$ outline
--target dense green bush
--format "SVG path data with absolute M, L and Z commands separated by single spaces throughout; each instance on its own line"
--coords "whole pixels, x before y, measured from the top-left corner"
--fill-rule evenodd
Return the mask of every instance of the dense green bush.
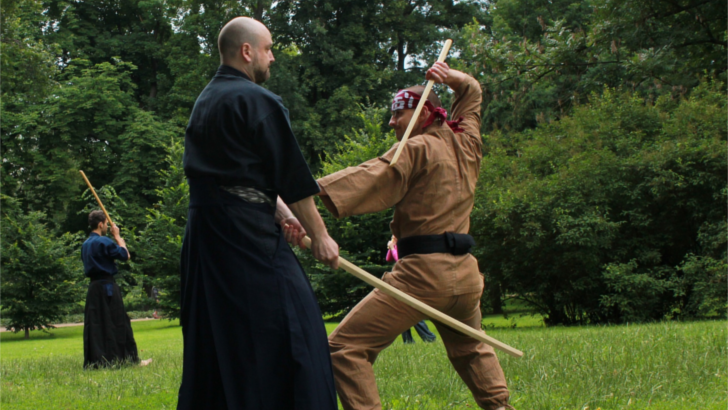
M 516 294 L 546 316 L 549 324 L 638 321 L 726 313 L 726 101 L 722 84 L 704 82 L 686 99 L 659 98 L 654 104 L 631 93 L 608 89 L 563 119 L 508 138 L 497 132 L 485 137 L 490 154 L 483 161 L 472 231 L 478 241 L 477 256 L 489 281 L 500 283 L 504 292 Z
M 0 222 L 2 247 L 1 251 L 2 271 L 1 281 L 2 293 L 2 316 L 7 322 L 6 327 L 15 332 L 23 330 L 27 339 L 29 330 L 50 328 L 52 323 L 56 323 L 83 298 L 83 271 L 80 257 L 79 236 L 68 233 L 58 236 L 44 223 L 46 216 L 43 212 L 23 213 L 16 201 L 3 195 L 3 214 Z
M 130 239 L 130 246 L 135 253 L 134 271 L 145 285 L 145 289 L 150 290 L 152 285 L 159 289 L 159 307 L 167 318 L 178 318 L 180 310 L 180 254 L 187 217 L 187 209 L 189 201 L 189 188 L 185 179 L 182 164 L 184 148 L 182 140 L 173 138 L 168 145 L 168 154 L 165 160 L 168 169 L 160 171 L 160 179 L 166 182 L 156 190 L 156 194 L 161 200 L 152 207 L 147 209 L 146 226 Z
M 130 287 L 123 295 L 123 303 L 126 312 L 139 311 L 154 311 L 158 306 L 155 298 L 148 295 L 143 286 L 136 286 L 134 287 Z

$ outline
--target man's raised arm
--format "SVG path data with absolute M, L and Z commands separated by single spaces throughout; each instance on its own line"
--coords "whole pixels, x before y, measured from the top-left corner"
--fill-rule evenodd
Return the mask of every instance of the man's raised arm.
M 453 101 L 450 115 L 452 120 L 457 120 L 462 116 L 463 120 L 459 125 L 469 135 L 475 138 L 480 142 L 480 136 L 482 91 L 480 85 L 477 80 L 465 73 L 454 69 L 450 69 L 446 62 L 437 62 L 426 72 L 426 79 L 432 80 L 436 83 L 443 83 L 447 85 L 455 92 L 455 98 Z
M 119 247 L 123 248 L 126 251 L 127 257 L 124 261 L 130 261 L 131 257 L 130 253 L 124 240 L 120 235 L 120 229 L 113 223 L 112 222 L 110 228 L 112 236 L 113 236 Z

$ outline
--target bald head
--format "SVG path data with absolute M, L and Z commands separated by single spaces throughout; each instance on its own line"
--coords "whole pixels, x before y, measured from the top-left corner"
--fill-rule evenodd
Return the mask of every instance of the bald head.
M 218 38 L 218 47 L 223 64 L 226 60 L 234 60 L 239 53 L 243 44 L 247 43 L 253 46 L 257 46 L 266 35 L 270 36 L 268 29 L 261 23 L 249 17 L 237 17 L 228 22 L 222 29 Z
M 428 95 L 427 99 L 432 103 L 435 108 L 441 107 L 441 102 L 439 98 L 432 89 Z M 420 85 L 416 85 L 406 88 L 405 90 L 413 92 L 421 96 L 424 92 L 425 86 Z
M 221 64 L 233 67 L 245 73 L 254 81 L 259 84 L 265 81 L 270 76 L 269 69 L 270 65 L 274 60 L 272 52 L 272 39 L 269 30 L 261 23 L 249 17 L 237 17 L 228 22 L 221 30 L 218 39 L 218 46 Z

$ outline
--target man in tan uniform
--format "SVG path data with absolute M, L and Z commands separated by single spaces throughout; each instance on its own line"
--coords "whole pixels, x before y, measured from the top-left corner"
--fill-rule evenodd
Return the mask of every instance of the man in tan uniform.
M 320 195 L 329 211 L 338 217 L 376 212 L 395 207 L 391 228 L 399 243 L 400 259 L 383 280 L 429 305 L 477 329 L 481 329 L 480 297 L 484 288 L 476 259 L 467 252 L 473 243 L 469 234 L 469 216 L 474 204 L 474 195 L 482 156 L 480 126 L 481 88 L 475 79 L 442 63 L 436 63 L 427 73 L 426 78 L 448 85 L 456 94 L 452 107 L 453 118 L 461 117 L 459 123 L 445 121 L 447 114 L 439 105 L 439 100 L 432 93 L 416 122 L 412 134 L 395 165 L 389 167 L 398 143 L 382 156 L 319 179 Z M 372 365 L 380 351 L 388 346 L 404 331 L 425 318 L 423 314 L 375 289 L 353 309 L 329 338 L 337 390 L 345 409 L 381 409 Z M 435 322 L 447 350 L 448 358 L 471 391 L 478 405 L 485 409 L 507 409 L 509 396 L 503 372 L 492 347 L 456 332 Z M 416 86 L 400 91 L 394 99 L 391 123 L 400 141 L 413 114 L 423 88 Z

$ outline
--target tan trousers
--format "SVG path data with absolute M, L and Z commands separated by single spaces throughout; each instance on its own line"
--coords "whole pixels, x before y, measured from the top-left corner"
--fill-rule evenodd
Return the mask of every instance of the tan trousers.
M 381 405 L 372 366 L 379 353 L 388 346 L 403 332 L 425 318 L 423 314 L 375 289 L 355 307 L 329 337 L 329 341 L 337 392 L 345 410 L 379 410 Z M 479 406 L 485 409 L 496 409 L 507 405 L 509 396 L 503 372 L 492 347 L 456 332 L 445 326 L 434 322 L 446 347 L 448 358 L 473 395 Z M 480 292 L 462 295 L 446 297 L 417 297 L 423 302 L 474 328 L 481 329 Z

